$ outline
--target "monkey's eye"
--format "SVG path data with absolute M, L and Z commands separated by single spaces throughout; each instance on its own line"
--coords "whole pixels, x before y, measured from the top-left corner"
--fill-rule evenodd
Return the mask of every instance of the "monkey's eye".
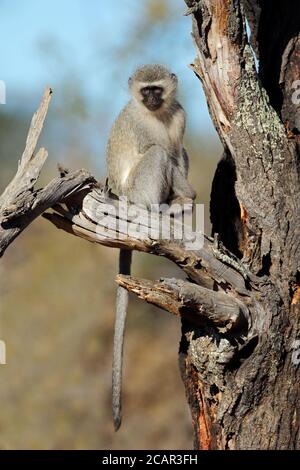
M 160 96 L 162 94 L 163 90 L 161 87 L 155 87 L 153 90 L 154 94 L 158 96 Z
M 149 87 L 145 87 L 140 90 L 142 95 L 142 96 L 146 97 L 144 96 L 149 96 L 150 92 L 150 88 Z

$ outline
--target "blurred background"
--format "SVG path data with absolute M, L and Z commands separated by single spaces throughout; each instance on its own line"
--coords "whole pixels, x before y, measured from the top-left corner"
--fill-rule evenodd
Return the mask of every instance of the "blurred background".
M 110 407 L 111 367 L 117 251 L 88 243 L 56 229 L 40 217 L 9 248 L 0 263 L 0 339 L 5 340 L 7 351 L 7 365 L 0 365 L 0 449 L 190 449 L 193 445 L 191 420 L 178 369 L 177 356 L 180 337 L 180 321 L 169 314 L 131 297 L 125 345 L 123 424 L 117 435 L 113 430 Z M 45 85 L 51 85 L 54 94 L 40 143 L 48 149 L 50 155 L 38 185 L 46 183 L 57 174 L 57 162 L 74 170 L 84 166 L 100 179 L 105 177 L 105 147 L 110 127 L 120 109 L 127 102 L 127 79 L 138 64 L 155 62 L 167 64 L 178 75 L 181 84 L 180 99 L 188 114 L 185 144 L 190 156 L 190 179 L 198 194 L 197 201 L 205 204 L 206 231 L 210 230 L 208 205 L 211 182 L 222 149 L 210 120 L 200 83 L 188 67 L 196 55 L 190 34 L 192 18 L 181 15 L 187 9 L 183 0 L 118 0 L 111 2 L 92 0 L 0 0 L 0 79 L 6 83 L 6 105 L 0 103 L 0 191 L 4 189 L 14 174 L 23 149 L 30 120 L 39 103 Z M 180 270 L 165 260 L 136 252 L 132 270 L 136 276 L 154 279 L 163 276 L 182 276 Z

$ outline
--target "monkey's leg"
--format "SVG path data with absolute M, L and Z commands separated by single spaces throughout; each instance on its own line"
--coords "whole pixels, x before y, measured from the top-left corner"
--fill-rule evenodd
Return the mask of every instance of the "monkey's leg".
M 171 187 L 172 177 L 171 165 L 168 161 L 168 156 L 166 151 L 158 145 L 154 145 L 148 149 L 129 177 L 127 184 L 127 196 L 132 203 L 145 205 L 149 208 L 153 204 L 159 204 L 166 201 L 169 195 Z
M 194 200 L 196 196 L 196 192 L 195 191 L 190 184 L 185 176 L 182 172 L 178 167 L 174 166 L 173 169 L 173 181 L 172 188 L 174 196 L 174 200 L 176 198 L 188 199 L 193 201 Z
M 173 171 L 173 180 L 171 200 L 169 202 L 170 206 L 167 212 L 175 216 L 179 216 L 183 213 L 183 209 L 187 213 L 191 213 L 193 209 L 193 202 L 197 194 L 187 180 L 185 175 L 183 173 L 183 169 L 179 167 L 174 166 Z
M 116 309 L 116 313 L 114 333 L 113 358 L 112 377 L 112 405 L 113 419 L 115 431 L 116 431 L 120 428 L 122 416 L 121 411 L 122 405 L 121 401 L 122 385 L 122 375 L 123 353 L 124 336 L 127 310 L 128 306 L 129 294 L 127 290 L 120 286 L 118 286 L 117 290 Z M 132 257 L 132 252 L 127 250 L 120 250 L 119 261 L 119 274 L 130 274 L 130 270 Z

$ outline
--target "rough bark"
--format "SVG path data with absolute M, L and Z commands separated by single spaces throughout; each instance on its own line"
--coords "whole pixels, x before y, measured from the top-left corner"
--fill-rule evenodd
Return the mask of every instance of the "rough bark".
M 203 332 L 194 329 L 190 322 L 184 321 L 181 357 L 183 374 L 195 424 L 195 444 L 201 448 L 234 449 L 300 449 L 299 414 L 299 367 L 293 359 L 295 341 L 299 336 L 299 175 L 297 170 L 299 159 L 298 117 L 300 108 L 291 101 L 292 81 L 299 76 L 299 10 L 293 2 L 281 3 L 277 9 L 272 1 L 234 1 L 202 0 L 198 2 L 186 1 L 193 17 L 193 34 L 197 56 L 192 68 L 202 82 L 213 121 L 224 145 L 225 156 L 220 163 L 215 177 L 211 205 L 213 231 L 218 232 L 224 244 L 239 255 L 257 276 L 266 276 L 268 281 L 260 285 L 255 295 L 261 307 L 260 321 L 256 341 L 246 348 L 246 358 L 236 357 L 220 371 L 211 353 L 205 364 L 201 361 Z M 261 61 L 258 74 L 246 32 L 245 11 L 252 31 L 252 44 Z M 215 367 L 213 377 L 209 371 Z M 241 209 L 238 215 L 237 201 Z M 191 367 L 197 371 L 191 374 Z

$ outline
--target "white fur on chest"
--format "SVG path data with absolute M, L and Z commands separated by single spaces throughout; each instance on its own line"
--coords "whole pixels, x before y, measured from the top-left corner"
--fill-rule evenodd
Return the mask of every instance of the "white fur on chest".
M 162 121 L 154 116 L 149 116 L 148 119 L 149 132 L 153 135 L 156 143 L 167 149 L 171 147 L 177 147 L 181 145 L 182 141 L 184 126 L 184 116 L 180 113 L 176 113 L 173 117 L 171 122 L 167 124 Z

